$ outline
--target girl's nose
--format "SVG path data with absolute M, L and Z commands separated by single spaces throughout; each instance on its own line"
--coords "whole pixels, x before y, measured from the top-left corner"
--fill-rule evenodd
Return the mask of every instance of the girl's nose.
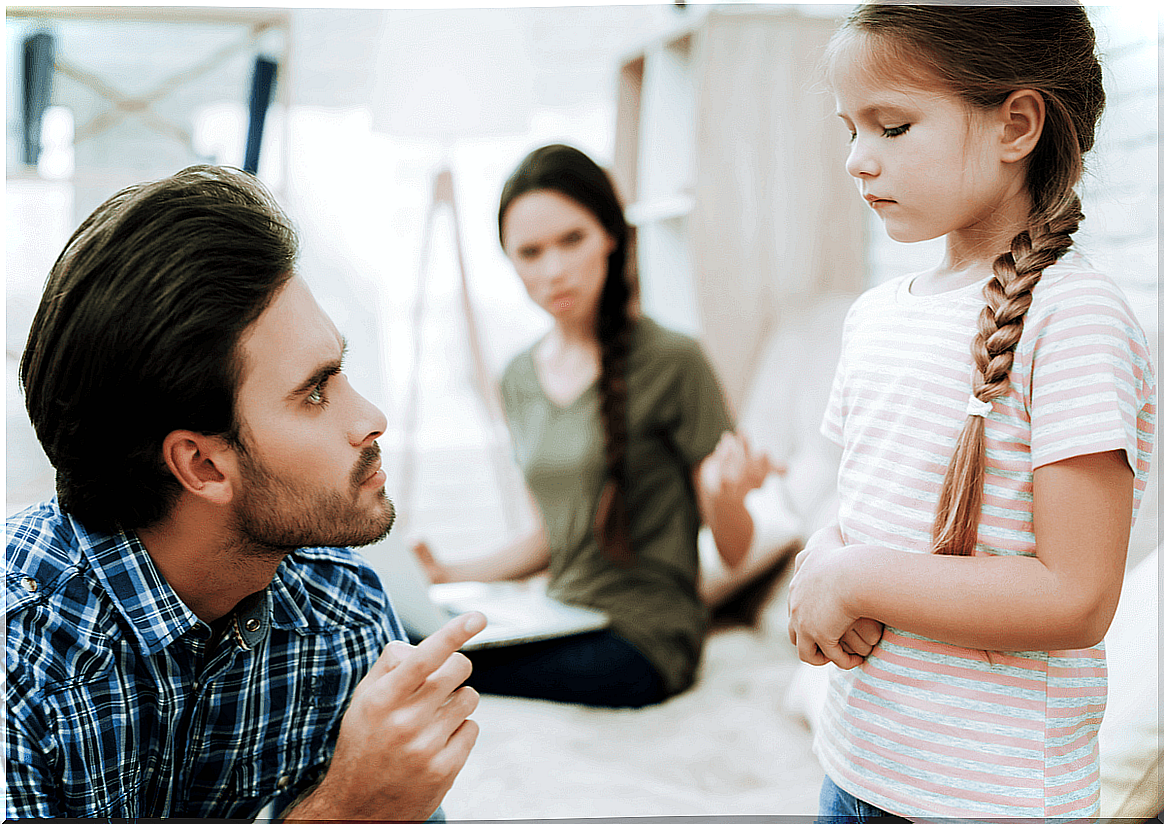
M 846 163 L 846 171 L 855 178 L 876 176 L 880 171 L 879 163 L 870 149 L 868 141 L 858 136 L 852 141 L 850 151 Z

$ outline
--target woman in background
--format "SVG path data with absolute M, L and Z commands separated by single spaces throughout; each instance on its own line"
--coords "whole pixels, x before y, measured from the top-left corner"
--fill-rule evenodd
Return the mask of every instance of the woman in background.
M 687 688 L 694 679 L 707 627 L 706 609 L 699 599 L 697 536 L 701 522 L 708 522 L 725 563 L 734 567 L 746 555 L 754 528 L 743 499 L 772 470 L 766 456 L 752 455 L 745 440 L 737 435 L 716 376 L 697 342 L 636 312 L 636 283 L 630 271 L 631 233 L 609 176 L 585 154 L 569 146 L 551 144 L 529 154 L 504 185 L 498 214 L 499 240 L 531 298 L 554 319 L 551 331 L 509 363 L 500 385 L 517 459 L 541 517 L 534 532 L 488 556 L 456 564 L 439 562 L 423 542 L 415 548 L 432 582 L 515 579 L 549 569 L 547 593 L 561 601 L 601 610 L 611 617 L 608 630 L 471 654 L 475 672 L 468 683 L 480 691 L 602 706 L 633 707 L 656 703 Z

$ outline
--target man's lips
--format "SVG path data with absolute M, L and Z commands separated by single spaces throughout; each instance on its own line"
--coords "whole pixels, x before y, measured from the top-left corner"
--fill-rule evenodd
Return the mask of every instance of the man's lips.
M 357 479 L 356 486 L 362 486 L 368 484 L 376 479 L 381 483 L 387 478 L 381 469 L 382 465 L 378 443 L 365 450 L 353 472 L 353 477 Z
M 883 203 L 895 203 L 896 201 L 870 194 L 866 194 L 862 196 L 871 206 Z
M 382 474 L 381 471 L 381 462 L 378 457 L 375 462 L 371 468 L 370 474 L 365 478 L 364 483 L 366 483 L 378 474 Z

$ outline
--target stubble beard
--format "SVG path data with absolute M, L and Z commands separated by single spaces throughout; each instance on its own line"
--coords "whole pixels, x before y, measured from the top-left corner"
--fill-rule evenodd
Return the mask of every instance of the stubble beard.
M 241 554 L 253 557 L 283 557 L 301 548 L 318 546 L 357 547 L 375 543 L 387 535 L 395 521 L 395 508 L 383 488 L 377 490 L 375 504 L 370 508 L 360 505 L 359 492 L 368 470 L 380 454 L 377 445 L 365 449 L 351 474 L 347 494 L 336 490 L 315 489 L 296 483 L 297 479 L 275 477 L 259 462 L 244 453 L 240 463 L 245 490 L 236 508 L 234 531 Z

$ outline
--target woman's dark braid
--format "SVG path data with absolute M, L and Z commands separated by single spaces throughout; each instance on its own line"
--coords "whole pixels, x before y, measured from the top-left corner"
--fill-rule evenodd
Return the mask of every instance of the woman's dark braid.
M 600 304 L 597 331 L 600 347 L 599 404 L 604 433 L 604 453 L 607 479 L 602 491 L 596 512 L 594 529 L 600 545 L 609 557 L 618 564 L 629 565 L 634 557 L 630 538 L 626 458 L 627 436 L 627 392 L 626 375 L 633 325 L 629 313 L 629 291 L 623 276 L 609 276 Z

